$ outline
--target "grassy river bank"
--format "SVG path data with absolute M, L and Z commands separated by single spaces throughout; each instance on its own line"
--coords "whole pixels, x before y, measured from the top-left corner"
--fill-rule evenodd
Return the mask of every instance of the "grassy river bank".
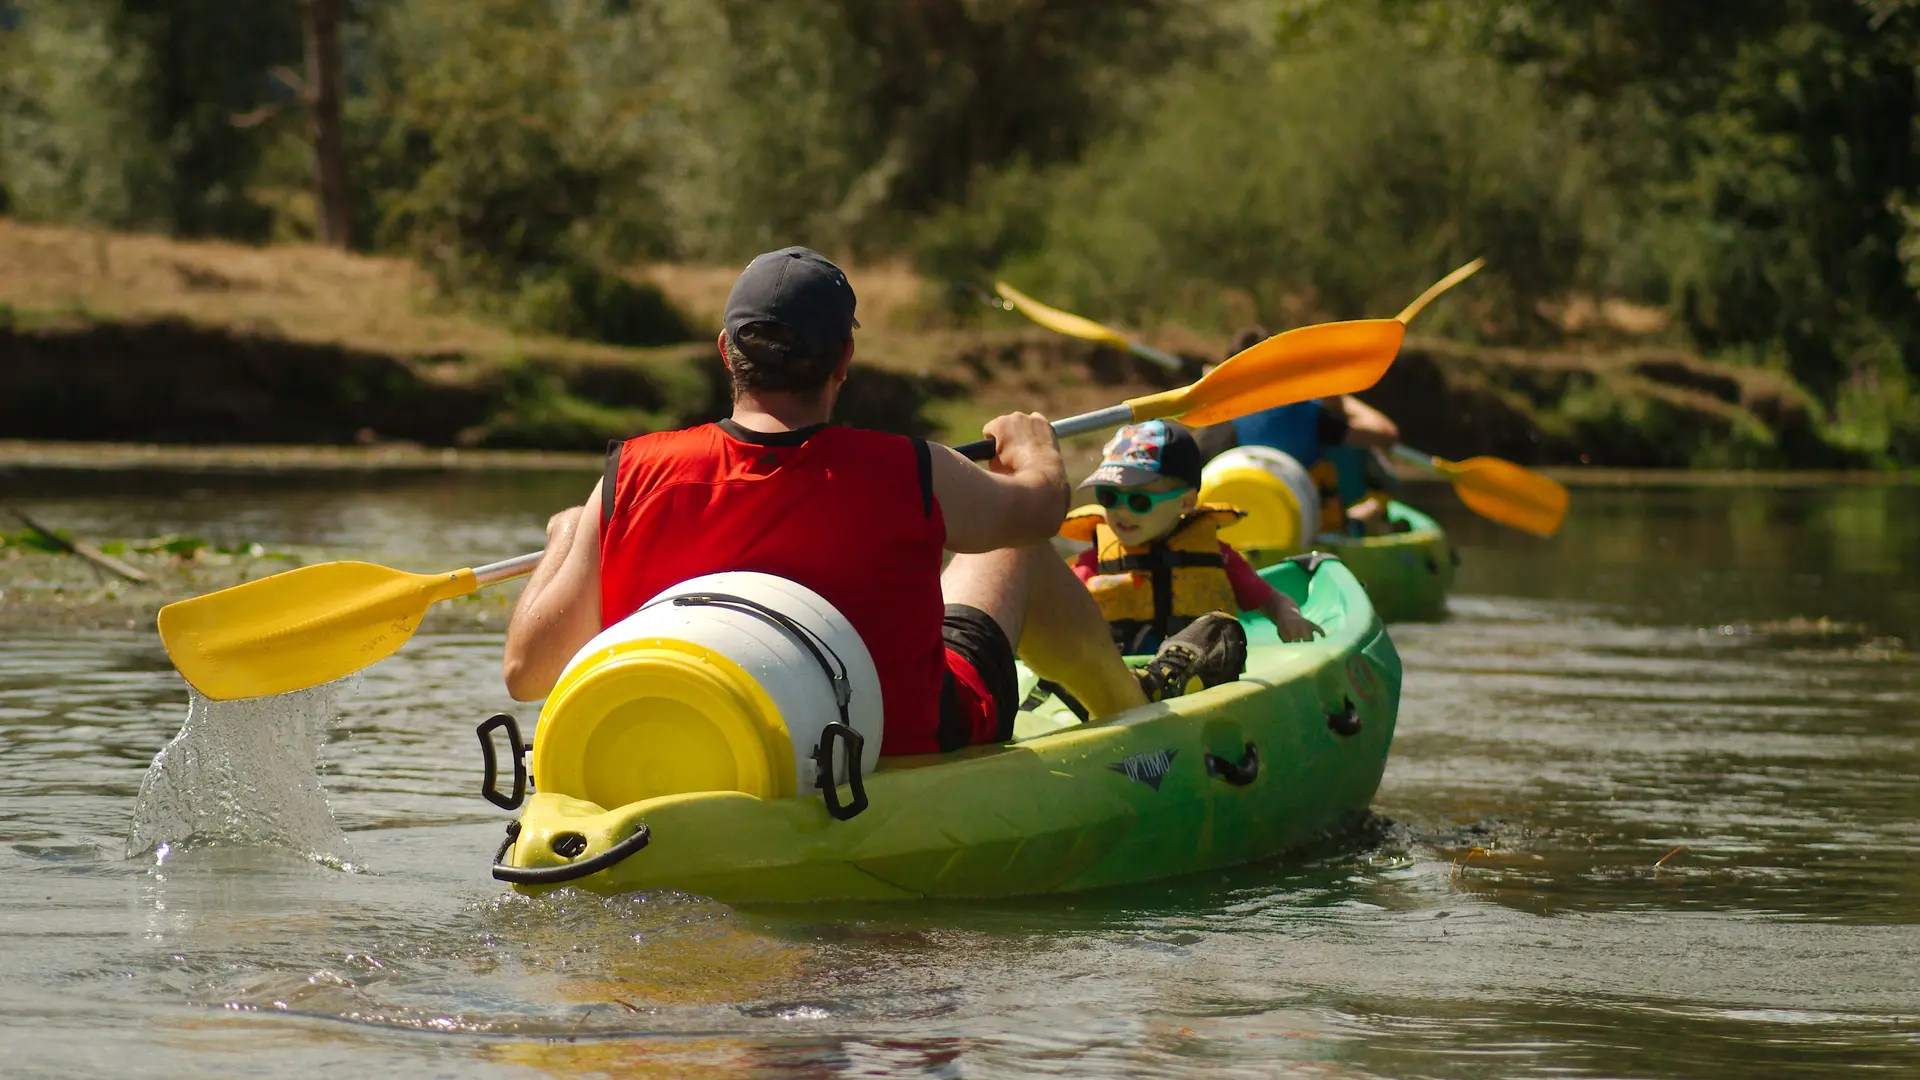
M 295 244 L 262 248 L 0 222 L 0 438 L 169 444 L 296 444 L 593 451 L 612 438 L 721 416 L 728 402 L 724 374 L 707 339 L 642 349 L 515 333 L 436 303 L 410 263 Z M 1398 418 L 1409 442 L 1449 456 L 1492 453 L 1529 464 L 1634 467 L 1846 468 L 1864 463 L 1824 441 L 1824 410 L 1780 371 L 1714 363 L 1664 344 L 1659 314 L 1601 308 L 1562 318 L 1580 331 L 1552 350 L 1503 348 L 1412 336 L 1392 371 L 1366 398 Z M 863 304 L 858 364 L 838 411 L 845 422 L 948 439 L 968 438 L 991 415 L 1015 407 L 1063 416 L 1189 380 L 1109 349 L 1053 335 L 983 305 L 977 317 L 955 319 L 936 301 L 940 287 L 897 265 L 854 269 Z M 716 326 L 733 268 L 660 266 L 636 270 L 696 327 Z M 1143 336 L 1197 364 L 1224 351 L 1225 337 L 1169 325 Z

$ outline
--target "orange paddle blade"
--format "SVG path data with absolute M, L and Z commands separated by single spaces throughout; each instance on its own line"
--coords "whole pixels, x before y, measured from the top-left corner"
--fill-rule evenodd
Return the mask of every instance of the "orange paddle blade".
M 1452 482 L 1459 497 L 1474 512 L 1491 520 L 1543 537 L 1553 536 L 1561 526 L 1569 506 L 1569 493 L 1563 485 L 1539 473 L 1505 460 L 1491 457 L 1475 457 L 1459 463 L 1434 458 L 1433 468 Z
M 1179 416 L 1184 424 L 1197 427 L 1220 423 L 1266 409 L 1296 402 L 1362 391 L 1375 384 L 1391 366 L 1406 332 L 1404 324 L 1392 318 L 1320 324 L 1292 329 L 1267 339 L 1226 360 L 1189 387 L 1129 400 L 1134 422 Z

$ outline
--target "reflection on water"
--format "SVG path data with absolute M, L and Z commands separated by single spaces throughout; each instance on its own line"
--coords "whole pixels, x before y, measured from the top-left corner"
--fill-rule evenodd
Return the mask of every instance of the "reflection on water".
M 1286 861 L 1088 896 L 992 903 L 745 910 L 675 895 L 516 897 L 485 877 L 504 816 L 478 799 L 473 724 L 501 707 L 498 628 L 509 594 L 452 609 L 339 697 L 326 727 L 291 726 L 258 747 L 320 760 L 325 793 L 364 873 L 340 873 L 276 848 L 191 844 L 160 863 L 122 858 L 145 768 L 178 727 L 187 695 L 149 631 L 104 619 L 49 622 L 19 561 L 0 563 L 0 738 L 0 1039 L 9 1075 L 305 1075 L 335 1067 L 373 1076 L 1201 1076 L 1418 1077 L 1839 1075 L 1870 1065 L 1901 1075 L 1920 1069 L 1920 783 L 1920 489 L 1579 490 L 1565 534 L 1547 543 L 1500 531 L 1421 489 L 1465 549 L 1451 620 L 1393 630 L 1408 669 L 1397 746 L 1368 831 Z M 50 481 L 17 496 L 32 514 L 95 538 L 190 531 L 432 571 L 535 548 L 547 512 L 585 494 L 591 475 L 331 482 L 139 478 L 76 494 Z

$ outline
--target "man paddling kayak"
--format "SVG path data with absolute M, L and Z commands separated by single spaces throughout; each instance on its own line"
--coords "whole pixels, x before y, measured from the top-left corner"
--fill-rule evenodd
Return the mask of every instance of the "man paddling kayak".
M 1374 451 L 1389 449 L 1399 441 L 1399 429 L 1392 419 L 1350 394 L 1332 398 L 1299 402 L 1265 410 L 1195 433 L 1205 457 L 1209 459 L 1235 446 L 1267 446 L 1286 452 L 1310 472 L 1321 489 L 1322 532 L 1356 531 L 1362 534 L 1385 532 L 1389 525 L 1385 512 L 1393 473 L 1377 461 Z M 1239 333 L 1227 355 L 1233 356 L 1270 336 L 1263 327 L 1249 327 Z
M 1038 414 L 1007 414 L 984 426 L 997 451 L 984 471 L 948 448 L 910 438 L 831 425 L 827 422 L 854 355 L 855 295 L 842 270 L 814 251 L 794 246 L 755 257 L 730 293 L 718 345 L 733 384 L 733 415 L 717 423 L 643 436 L 610 447 L 604 475 L 583 504 L 552 516 L 545 555 L 523 592 L 508 626 L 503 671 L 511 695 L 527 701 L 551 692 L 566 662 L 591 638 L 673 584 L 713 572 L 754 571 L 785 577 L 817 592 L 844 614 L 868 647 L 878 671 L 885 717 L 884 754 L 926 753 L 1010 739 L 1016 707 L 1015 647 L 1036 674 L 1065 686 L 1098 717 L 1144 703 L 1146 698 L 1114 648 L 1097 604 L 1048 544 L 1069 506 L 1066 474 L 1052 430 Z M 942 549 L 956 553 L 943 573 Z

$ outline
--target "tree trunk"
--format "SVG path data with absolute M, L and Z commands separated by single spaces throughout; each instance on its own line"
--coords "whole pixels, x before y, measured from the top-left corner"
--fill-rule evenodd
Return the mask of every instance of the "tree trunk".
M 349 201 L 341 113 L 343 82 L 338 31 L 339 0 L 302 0 L 305 22 L 306 52 L 306 94 L 313 134 L 313 174 L 319 239 L 325 244 L 344 248 L 350 245 Z

